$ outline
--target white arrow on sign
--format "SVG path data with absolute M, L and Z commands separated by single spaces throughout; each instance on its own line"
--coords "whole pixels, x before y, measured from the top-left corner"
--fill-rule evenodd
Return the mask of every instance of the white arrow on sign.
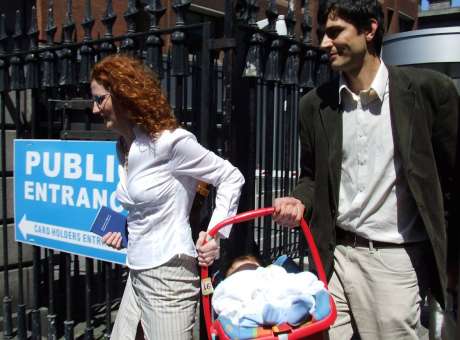
M 43 223 L 35 221 L 28 220 L 25 214 L 24 214 L 18 226 L 22 235 L 25 240 L 33 241 L 33 236 L 37 236 L 48 239 L 72 244 L 85 247 L 95 248 L 107 251 L 126 254 L 126 249 L 117 250 L 103 244 L 99 235 L 90 232 L 62 227 Z

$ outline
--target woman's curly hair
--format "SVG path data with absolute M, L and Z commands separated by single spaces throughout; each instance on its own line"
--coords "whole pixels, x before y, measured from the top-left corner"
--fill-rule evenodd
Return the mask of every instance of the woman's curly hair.
M 129 119 L 135 124 L 143 128 L 152 138 L 156 137 L 158 133 L 164 130 L 175 130 L 179 125 L 175 117 L 166 97 L 162 92 L 160 84 L 152 70 L 142 63 L 142 61 L 126 55 L 114 54 L 106 57 L 97 63 L 92 70 L 91 79 L 103 86 L 121 105 L 125 109 L 129 111 Z

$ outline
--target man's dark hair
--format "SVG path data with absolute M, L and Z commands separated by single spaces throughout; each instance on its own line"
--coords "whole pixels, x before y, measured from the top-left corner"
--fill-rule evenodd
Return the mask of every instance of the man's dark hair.
M 319 37 L 321 40 L 328 17 L 331 13 L 344 20 L 352 24 L 357 28 L 358 32 L 362 32 L 371 28 L 371 19 L 375 19 L 379 25 L 372 41 L 375 52 L 378 56 L 380 54 L 384 31 L 384 26 L 383 22 L 384 18 L 382 7 L 378 0 L 327 0 L 321 2 L 318 13 Z

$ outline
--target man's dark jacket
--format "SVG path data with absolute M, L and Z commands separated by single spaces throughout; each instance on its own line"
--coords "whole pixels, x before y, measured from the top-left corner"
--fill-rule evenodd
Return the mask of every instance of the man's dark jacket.
M 438 275 L 433 274 L 432 290 L 439 302 L 443 305 L 446 285 L 447 245 L 447 234 L 449 234 L 449 242 L 458 240 L 458 224 L 450 221 L 453 216 L 452 208 L 460 210 L 460 206 L 452 207 L 452 196 L 458 195 L 458 179 L 455 172 L 457 153 L 457 136 L 459 109 L 459 98 L 453 83 L 448 77 L 433 71 L 411 68 L 397 68 L 389 66 L 389 96 L 395 153 L 399 153 L 402 164 L 403 171 L 423 222 L 419 227 L 425 227 L 432 248 Z M 342 157 L 342 115 L 338 97 L 338 79 L 312 90 L 301 99 L 300 107 L 301 174 L 293 195 L 306 205 L 306 213 L 325 268 L 328 275 L 332 275 L 333 253 L 336 243 L 336 225 Z M 449 253 L 458 246 L 453 243 L 455 248 L 449 248 Z M 432 260 L 433 254 L 426 254 Z

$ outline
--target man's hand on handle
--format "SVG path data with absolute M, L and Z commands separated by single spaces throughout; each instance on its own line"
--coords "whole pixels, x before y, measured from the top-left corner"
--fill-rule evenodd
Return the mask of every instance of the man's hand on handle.
M 304 214 L 305 208 L 301 201 L 293 197 L 283 197 L 281 198 L 276 198 L 273 204 L 274 210 L 273 217 L 274 221 L 283 226 L 290 227 L 295 227 L 299 225 L 300 221 Z

